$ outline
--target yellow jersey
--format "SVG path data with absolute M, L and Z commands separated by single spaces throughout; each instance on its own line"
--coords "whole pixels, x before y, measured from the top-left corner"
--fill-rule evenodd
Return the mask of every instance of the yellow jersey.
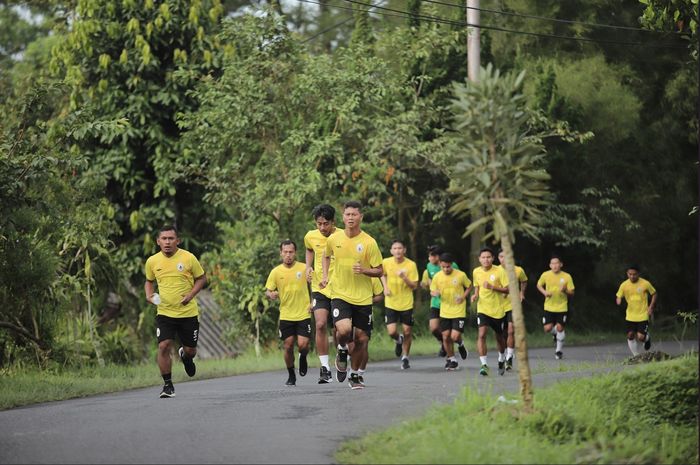
M 329 286 L 321 290 L 318 285 L 322 278 L 322 261 L 327 239 L 318 229 L 314 230 L 308 231 L 304 238 L 304 244 L 307 250 L 313 250 L 314 254 L 314 262 L 313 266 L 314 270 L 312 277 L 311 288 L 312 292 L 318 292 L 329 298 L 331 297 L 331 291 Z M 335 261 L 332 257 L 329 270 L 329 280 L 332 275 L 335 265 Z M 342 233 L 343 229 L 337 228 L 331 235 Z
M 528 281 L 527 275 L 525 273 L 522 267 L 515 265 L 515 272 L 516 276 L 519 285 L 524 282 Z M 504 306 L 504 312 L 512 311 L 512 305 L 510 295 L 506 294 Z M 518 291 L 520 291 L 520 287 L 518 287 Z M 505 272 L 505 267 L 503 267 L 503 268 Z
M 495 287 L 508 288 L 508 281 L 505 270 L 501 266 L 493 265 L 487 270 L 480 266 L 473 269 L 473 285 L 478 289 L 477 312 L 481 313 L 496 319 L 504 318 L 505 314 L 504 306 L 507 294 L 501 293 L 494 290 L 483 287 L 484 282 L 488 282 Z
M 309 309 L 310 302 L 307 283 L 305 276 L 305 264 L 300 262 L 295 262 L 290 268 L 281 263 L 271 271 L 268 277 L 265 286 L 267 290 L 279 292 L 280 308 L 280 320 L 291 321 L 301 321 L 310 318 Z
M 618 298 L 624 297 L 627 303 L 626 316 L 626 321 L 637 322 L 648 321 L 648 298 L 657 292 L 650 282 L 640 277 L 635 284 L 628 279 L 621 284 L 616 294 Z
M 146 280 L 151 281 L 156 281 L 161 299 L 161 303 L 157 307 L 157 314 L 175 318 L 193 317 L 199 315 L 198 305 L 195 297 L 185 305 L 181 304 L 182 298 L 193 290 L 194 280 L 204 275 L 204 271 L 196 257 L 188 251 L 179 248 L 172 256 L 168 257 L 161 252 L 151 256 L 147 260 L 145 266 Z
M 544 310 L 552 312 L 561 313 L 568 311 L 568 295 L 560 290 L 561 286 L 566 283 L 568 290 L 575 290 L 572 278 L 568 273 L 561 271 L 555 274 L 553 271 L 549 270 L 542 273 L 536 285 L 546 288 L 545 289 L 553 295 L 545 298 L 544 306 Z
M 391 295 L 385 297 L 385 306 L 390 309 L 397 311 L 404 311 L 413 309 L 414 299 L 413 291 L 398 274 L 399 270 L 403 270 L 410 281 L 418 282 L 419 277 L 416 263 L 410 259 L 406 258 L 399 264 L 393 256 L 383 260 L 383 272 L 386 277 L 387 285 Z
M 380 279 L 378 278 L 371 278 L 373 296 L 377 296 L 378 295 L 383 294 L 384 288 L 382 283 Z
M 372 285 L 371 278 L 363 274 L 354 274 L 352 267 L 359 262 L 363 268 L 374 268 L 382 265 L 382 256 L 376 241 L 368 234 L 362 231 L 356 236 L 351 238 L 344 231 L 339 234 L 334 234 L 326 241 L 325 255 L 335 259 L 335 268 L 333 274 L 328 277 L 331 288 L 331 298 L 341 299 L 352 305 L 372 305 Z
M 432 279 L 430 287 L 431 291 L 439 291 L 441 296 L 440 317 L 445 318 L 461 318 L 466 317 L 466 298 L 463 299 L 461 303 L 456 303 L 456 298 L 460 296 L 464 296 L 465 291 L 471 286 L 471 282 L 465 273 L 459 270 L 454 270 L 448 275 L 441 271 L 435 274 Z

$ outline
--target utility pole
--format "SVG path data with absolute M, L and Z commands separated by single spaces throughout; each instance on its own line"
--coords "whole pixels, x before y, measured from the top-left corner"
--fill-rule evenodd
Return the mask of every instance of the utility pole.
M 468 82 L 478 82 L 480 67 L 480 0 L 466 0 L 467 33 L 468 32 L 467 40 L 468 64 L 467 62 Z M 470 235 L 470 252 L 469 259 L 471 268 L 467 268 L 470 270 L 479 265 L 478 259 L 479 251 L 482 247 L 483 237 L 485 233 L 485 226 L 480 226 Z M 472 212 L 472 221 L 479 219 L 482 215 L 479 210 L 475 209 Z

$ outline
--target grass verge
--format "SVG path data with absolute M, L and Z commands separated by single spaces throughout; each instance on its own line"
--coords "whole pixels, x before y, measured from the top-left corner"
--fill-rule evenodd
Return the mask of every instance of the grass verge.
M 337 451 L 336 458 L 340 463 L 606 463 L 698 463 L 698 357 L 696 353 L 668 361 L 651 363 L 622 371 L 590 378 L 563 381 L 553 386 L 536 390 L 534 412 L 527 414 L 522 412 L 516 401 L 481 394 L 468 386 L 454 404 L 434 407 L 424 416 L 346 443 Z

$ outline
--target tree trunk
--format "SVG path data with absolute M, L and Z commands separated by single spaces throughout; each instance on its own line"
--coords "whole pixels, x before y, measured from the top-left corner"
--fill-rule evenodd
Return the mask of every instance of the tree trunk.
M 500 242 L 505 256 L 505 266 L 509 282 L 508 286 L 510 299 L 512 304 L 512 313 L 514 329 L 517 364 L 520 383 L 520 390 L 526 412 L 532 410 L 533 398 L 532 383 L 528 355 L 526 339 L 526 330 L 520 297 L 519 282 L 515 273 L 514 260 L 512 247 L 508 233 L 509 232 L 505 230 Z

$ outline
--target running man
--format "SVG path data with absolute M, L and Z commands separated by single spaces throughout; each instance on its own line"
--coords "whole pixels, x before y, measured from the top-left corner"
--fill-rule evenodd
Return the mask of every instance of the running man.
M 454 269 L 452 265 L 454 261 L 452 255 L 448 253 L 442 253 L 439 259 L 441 271 L 434 275 L 430 287 L 432 296 L 441 296 L 440 311 L 440 327 L 443 339 L 443 344 L 446 354 L 446 360 L 445 369 L 452 372 L 458 368 L 458 363 L 454 354 L 454 343 L 457 342 L 460 355 L 463 360 L 467 358 L 468 353 L 462 338 L 466 317 L 466 299 L 471 289 L 471 282 L 464 272 Z
M 323 289 L 329 285 L 329 274 L 331 259 L 335 257 L 335 269 L 332 276 L 331 291 L 331 305 L 338 346 L 335 363 L 337 382 L 343 382 L 347 376 L 348 342 L 352 339 L 354 343 L 354 352 L 351 361 L 349 384 L 352 389 L 360 389 L 364 387 L 359 381 L 358 371 L 364 358 L 368 356 L 368 344 L 372 326 L 372 301 L 373 295 L 371 277 L 379 278 L 383 274 L 381 253 L 375 240 L 361 229 L 362 217 L 362 205 L 356 201 L 347 201 L 343 207 L 343 220 L 346 228 L 343 232 L 330 236 L 327 240 L 322 263 L 323 274 L 318 288 Z
M 543 327 L 545 333 L 553 333 L 556 342 L 555 357 L 557 360 L 562 359 L 563 355 L 562 351 L 565 337 L 565 327 L 567 318 L 568 306 L 568 301 L 574 294 L 575 287 L 571 275 L 563 271 L 563 262 L 559 256 L 553 255 L 550 260 L 549 266 L 550 270 L 542 273 L 537 283 L 537 288 L 545 297 L 544 306 Z
M 418 270 L 415 262 L 405 257 L 406 247 L 401 239 L 393 239 L 390 251 L 392 257 L 384 259 L 382 263 L 384 275 L 380 278 L 384 287 L 385 303 L 385 322 L 388 334 L 395 342 L 395 353 L 397 357 L 401 357 L 401 369 L 410 369 L 409 358 L 412 339 L 412 327 L 414 323 L 413 310 L 414 299 L 413 292 L 418 286 Z M 402 334 L 398 333 L 398 322 L 402 323 Z
M 507 294 L 504 305 L 505 316 L 507 323 L 506 357 L 505 368 L 508 371 L 512 370 L 513 365 L 514 349 L 515 344 L 514 339 L 514 328 L 512 314 L 512 304 L 509 296 Z M 528 283 L 528 279 L 522 267 L 515 265 L 515 272 L 519 285 L 519 298 L 522 303 L 525 298 L 525 293 Z M 505 269 L 505 253 L 500 249 L 498 256 L 500 266 Z
M 636 265 L 630 265 L 627 269 L 626 273 L 628 279 L 621 284 L 616 294 L 616 304 L 620 306 L 624 297 L 627 304 L 626 313 L 626 325 L 628 345 L 634 357 L 639 354 L 639 347 L 643 342 L 644 350 L 649 351 L 651 344 L 651 340 L 648 328 L 649 319 L 653 314 L 657 298 L 656 290 L 650 282 L 640 277 L 640 268 Z M 649 296 L 651 296 L 651 302 L 649 302 Z
M 505 302 L 508 291 L 508 282 L 504 267 L 493 265 L 494 251 L 487 247 L 480 250 L 479 257 L 480 266 L 473 269 L 473 279 L 475 291 L 471 298 L 472 303 L 477 301 L 477 318 L 478 332 L 477 347 L 481 365 L 479 373 L 483 376 L 487 376 L 489 371 L 487 355 L 486 335 L 489 327 L 494 330 L 498 351 L 498 375 L 503 375 L 505 371 L 505 354 L 506 342 L 505 333 L 507 325 L 504 310 Z
M 195 356 L 199 330 L 198 313 L 198 305 L 195 297 L 207 282 L 205 273 L 196 257 L 188 251 L 178 248 L 179 240 L 177 229 L 172 224 L 161 228 L 156 241 L 161 251 L 147 259 L 145 266 L 146 281 L 144 286 L 146 298 L 149 303 L 157 305 L 156 332 L 158 343 L 157 363 L 164 382 L 160 398 L 169 398 L 175 396 L 171 372 L 172 364 L 171 355 L 171 347 L 176 335 L 181 343 L 178 353 L 187 374 L 191 377 L 196 374 L 196 366 L 193 360 Z M 157 283 L 159 294 L 154 293 L 154 282 Z
M 438 341 L 440 346 L 438 354 L 439 357 L 445 357 L 446 354 L 443 343 L 442 333 L 440 329 L 440 296 L 431 296 L 429 315 L 429 331 Z M 430 286 L 433 278 L 441 269 L 439 262 L 439 258 L 442 253 L 442 249 L 436 245 L 432 245 L 428 247 L 428 263 L 422 277 L 421 286 L 430 292 Z M 458 271 L 459 267 L 456 263 L 452 263 L 452 268 Z
M 329 362 L 328 319 L 331 307 L 330 288 L 320 289 L 319 284 L 322 277 L 322 259 L 328 237 L 342 231 L 335 226 L 335 209 L 329 204 L 320 204 L 313 209 L 312 213 L 317 229 L 308 231 L 304 238 L 306 252 L 305 256 L 307 281 L 311 283 L 312 308 L 315 322 L 315 338 L 316 350 L 321 364 L 318 384 L 331 383 L 332 377 Z M 334 260 L 330 264 L 329 276 L 333 276 Z
M 289 386 L 296 386 L 296 379 L 294 363 L 294 348 L 295 336 L 299 354 L 299 376 L 305 376 L 308 368 L 307 356 L 311 334 L 311 323 L 308 287 L 305 277 L 306 268 L 304 264 L 296 261 L 297 246 L 292 240 L 283 240 L 280 245 L 280 255 L 282 263 L 273 269 L 267 278 L 265 295 L 271 300 L 280 299 L 279 330 L 279 337 L 283 341 L 284 353 L 284 359 L 288 373 L 288 378 L 285 384 Z
M 383 286 L 379 278 L 372 278 L 373 299 L 372 300 L 373 304 L 381 302 L 384 298 Z M 359 383 L 363 386 L 365 386 L 364 377 L 368 360 L 368 352 L 365 352 L 361 361 L 360 362 L 360 366 L 357 372 Z M 352 340 L 348 343 L 349 355 L 352 356 L 354 348 L 354 343 Z M 373 322 L 370 328 L 369 338 L 371 339 L 371 333 Z

